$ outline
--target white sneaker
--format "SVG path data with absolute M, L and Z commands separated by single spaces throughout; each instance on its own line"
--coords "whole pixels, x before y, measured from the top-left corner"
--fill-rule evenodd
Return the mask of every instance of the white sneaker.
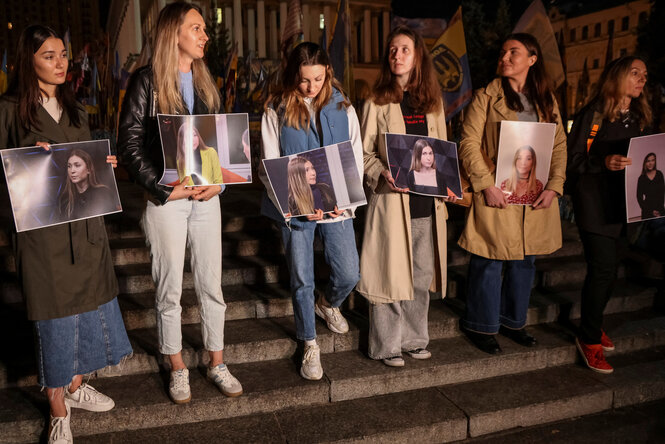
M 69 405 L 65 403 L 67 413 L 65 417 L 56 417 L 50 416 L 49 427 L 50 427 L 48 440 L 48 444 L 73 444 L 73 439 L 70 426 L 71 410 Z
M 328 307 L 322 304 L 320 299 L 315 304 L 315 313 L 326 321 L 328 328 L 332 331 L 339 334 L 343 334 L 349 332 L 349 327 L 347 322 L 340 312 L 339 308 Z
M 417 349 L 410 350 L 406 352 L 406 353 L 414 359 L 421 360 L 430 359 L 432 355 L 430 354 L 432 353 L 427 350 L 422 348 L 415 348 Z
M 65 403 L 74 408 L 79 408 L 90 411 L 98 412 L 102 412 L 110 410 L 115 406 L 114 401 L 109 397 L 99 392 L 91 386 L 85 383 L 82 383 L 73 394 L 66 390 L 65 391 Z
M 170 372 L 169 394 L 172 400 L 177 404 L 181 404 L 188 403 L 191 399 L 191 393 L 189 383 L 189 373 L 187 368 L 186 368 Z
M 300 373 L 303 378 L 310 380 L 320 380 L 323 375 L 323 370 L 320 361 L 320 348 L 318 344 L 308 345 L 306 344 L 301 366 Z
M 226 365 L 222 363 L 212 368 L 209 367 L 207 371 L 207 378 L 214 382 L 223 394 L 229 397 L 236 397 L 242 395 L 243 391 L 242 387 L 239 381 L 231 374 Z
M 392 356 L 394 357 L 390 357 L 382 359 L 382 362 L 386 365 L 392 367 L 402 367 L 406 364 L 402 356 Z

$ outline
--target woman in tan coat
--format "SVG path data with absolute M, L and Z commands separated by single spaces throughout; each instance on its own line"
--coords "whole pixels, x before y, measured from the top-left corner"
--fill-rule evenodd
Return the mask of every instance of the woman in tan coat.
M 356 289 L 370 301 L 369 357 L 381 360 L 388 366 L 403 366 L 402 350 L 415 359 L 426 359 L 432 356 L 426 349 L 428 344 L 427 317 L 429 305 L 429 288 L 440 292 L 445 286 L 446 248 L 446 225 L 447 213 L 443 199 L 406 193 L 405 189 L 396 188 L 387 163 L 385 133 L 414 134 L 446 139 L 445 121 L 440 92 L 426 48 L 421 37 L 409 28 L 401 26 L 391 32 L 379 77 L 373 91 L 373 97 L 366 102 L 362 115 L 362 125 L 365 173 L 370 192 L 361 256 L 361 279 Z
M 524 330 L 530 293 L 535 271 L 534 261 L 535 255 L 551 253 L 561 247 L 561 230 L 557 197 L 562 194 L 566 164 L 566 138 L 551 87 L 545 71 L 541 50 L 535 38 L 528 34 L 521 33 L 509 36 L 502 46 L 498 67 L 501 76 L 476 93 L 466 112 L 459 155 L 474 192 L 472 205 L 467 214 L 465 229 L 458 244 L 471 253 L 468 277 L 469 282 L 465 315 L 461 322 L 461 328 L 477 347 L 489 354 L 502 351 L 495 338 L 501 325 L 506 335 L 524 346 L 533 346 L 537 341 Z M 504 120 L 553 122 L 557 124 L 548 182 L 542 192 L 531 206 L 508 205 L 505 196 L 495 184 L 495 165 L 497 157 L 500 122 Z M 505 265 L 505 269 L 502 283 L 502 270 Z

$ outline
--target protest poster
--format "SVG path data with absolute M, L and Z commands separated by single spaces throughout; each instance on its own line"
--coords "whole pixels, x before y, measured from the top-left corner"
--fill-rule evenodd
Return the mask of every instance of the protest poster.
M 0 150 L 0 154 L 7 182 L 14 219 L 17 232 L 25 231 L 123 211 L 121 205 L 112 165 L 105 161 L 110 152 L 108 139 L 50 145 L 50 151 L 40 147 L 28 147 Z
M 189 176 L 186 186 L 209 185 L 226 185 L 252 182 L 248 114 L 170 115 L 158 114 L 158 122 L 164 161 L 164 173 L 158 183 L 173 186 Z
M 440 197 L 455 196 L 462 199 L 462 190 L 457 153 L 457 147 L 455 143 L 439 139 L 423 136 L 385 133 L 385 139 L 388 162 L 391 173 L 397 187 L 408 189 L 410 193 Z
M 632 159 L 632 164 L 625 168 L 625 193 L 627 222 L 636 222 L 651 219 L 665 217 L 665 183 L 662 166 L 665 161 L 665 134 L 656 134 L 654 135 L 632 138 L 629 145 L 627 156 Z M 659 159 L 661 163 L 660 170 L 658 166 Z
M 309 215 L 320 209 L 325 213 L 366 204 L 365 194 L 351 142 L 349 141 L 299 153 L 294 155 L 271 159 L 264 159 L 263 163 L 270 185 L 278 203 L 280 212 L 286 217 L 293 217 Z
M 521 205 L 532 205 L 542 192 L 548 181 L 556 128 L 556 124 L 552 123 L 508 121 L 501 121 L 496 169 L 496 186 L 502 190 L 505 195 L 508 204 Z

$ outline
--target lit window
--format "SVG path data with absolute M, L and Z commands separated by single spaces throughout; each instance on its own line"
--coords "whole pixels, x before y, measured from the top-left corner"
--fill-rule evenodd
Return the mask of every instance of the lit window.
M 324 14 L 320 14 L 319 23 L 319 29 L 324 29 L 325 25 L 325 19 Z
M 216 8 L 216 22 L 217 24 L 221 24 L 222 22 L 222 8 Z

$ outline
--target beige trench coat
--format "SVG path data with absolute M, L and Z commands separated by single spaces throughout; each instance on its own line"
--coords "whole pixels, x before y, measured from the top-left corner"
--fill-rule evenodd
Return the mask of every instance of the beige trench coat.
M 362 246 L 360 266 L 361 278 L 356 290 L 372 303 L 391 303 L 396 301 L 413 299 L 413 270 L 409 200 L 409 194 L 391 191 L 381 172 L 387 168 L 387 160 L 384 134 L 388 132 L 406 134 L 406 129 L 399 104 L 377 105 L 369 99 L 365 104 L 361 121 L 366 182 L 371 190 L 368 200 L 367 214 Z M 435 219 L 434 242 L 435 272 L 430 290 L 445 293 L 446 275 L 446 227 L 447 211 L 443 200 L 436 198 L 435 203 Z M 426 115 L 428 135 L 435 138 L 446 139 L 445 117 L 443 111 L 439 113 Z
M 467 213 L 466 225 L 459 242 L 459 246 L 472 253 L 489 259 L 504 260 L 521 260 L 526 255 L 549 254 L 561 247 L 562 240 L 558 201 L 554 199 L 548 209 L 533 210 L 530 206 L 510 205 L 504 209 L 487 207 L 482 190 L 495 185 L 495 166 L 498 150 L 500 121 L 505 120 L 517 121 L 517 113 L 508 108 L 504 97 L 501 80 L 496 78 L 486 88 L 476 91 L 472 101 L 465 111 L 462 138 L 459 150 L 459 156 L 463 166 L 468 175 L 474 193 L 472 205 Z M 558 195 L 562 195 L 565 178 L 566 160 L 566 138 L 556 102 L 554 112 L 558 116 L 549 176 L 545 189 L 555 191 Z

